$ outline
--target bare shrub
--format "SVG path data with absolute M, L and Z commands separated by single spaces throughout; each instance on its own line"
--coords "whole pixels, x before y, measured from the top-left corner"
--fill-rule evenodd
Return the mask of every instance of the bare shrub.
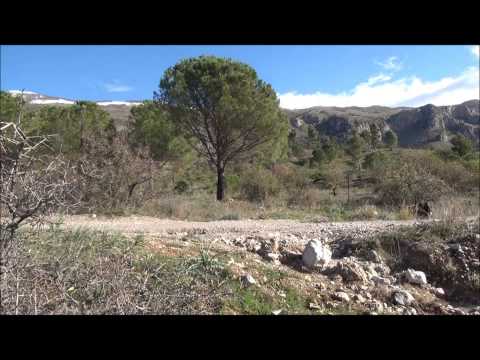
M 432 214 L 434 218 L 446 221 L 456 221 L 460 219 L 464 219 L 469 217 L 480 216 L 479 210 L 478 193 L 477 196 L 469 197 L 453 196 L 449 196 L 443 197 L 436 202 L 433 207 Z
M 430 173 L 420 168 L 418 168 L 413 164 L 406 163 L 399 169 L 395 171 L 383 180 L 376 186 L 375 190 L 379 197 L 380 204 L 396 207 L 415 205 L 422 201 L 433 201 L 437 200 L 442 196 L 452 192 L 451 188 L 442 180 L 436 177 Z
M 308 187 L 309 188 L 295 190 L 291 191 L 288 200 L 288 206 L 297 206 L 301 208 L 315 209 L 321 206 L 324 197 L 322 191 L 316 188 Z
M 357 220 L 373 220 L 378 218 L 380 213 L 379 212 L 376 206 L 372 205 L 364 205 L 354 210 L 351 216 L 352 219 Z
M 27 137 L 18 125 L 14 123 L 0 122 L 0 239 L 2 251 L 6 251 L 8 244 L 14 239 L 16 231 L 24 224 L 40 224 L 45 221 L 47 216 L 59 209 L 67 209 L 77 205 L 77 196 L 74 186 L 76 181 L 69 162 L 61 156 L 38 155 L 42 147 L 46 147 L 47 137 Z
M 82 207 L 86 210 L 91 211 L 110 212 L 116 209 L 124 209 L 128 206 L 137 207 L 149 198 L 155 196 L 152 184 L 155 174 L 167 163 L 152 160 L 146 147 L 133 149 L 129 148 L 126 136 L 119 133 L 110 144 L 102 142 L 88 142 L 85 148 L 85 152 L 80 156 L 77 166 L 82 186 L 81 191 L 83 195 L 82 200 Z

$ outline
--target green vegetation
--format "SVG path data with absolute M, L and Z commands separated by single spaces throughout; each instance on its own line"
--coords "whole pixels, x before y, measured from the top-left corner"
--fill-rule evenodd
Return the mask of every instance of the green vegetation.
M 392 151 L 393 149 L 393 147 L 397 146 L 398 142 L 398 139 L 394 132 L 390 130 L 388 130 L 385 134 L 385 143 Z
M 295 277 L 282 271 L 274 271 L 266 265 L 255 265 L 256 278 L 268 278 L 264 285 L 245 288 L 238 276 L 225 263 L 231 254 L 216 253 L 204 248 L 191 249 L 181 255 L 159 252 L 149 248 L 149 242 L 141 234 L 131 238 L 122 235 L 82 230 L 63 231 L 53 225 L 49 230 L 38 232 L 23 231 L 19 236 L 15 253 L 15 262 L 2 268 L 2 279 L 0 286 L 2 297 L 0 312 L 4 314 L 199 314 L 249 314 L 254 315 L 271 314 L 273 310 L 282 309 L 282 314 L 302 314 L 313 313 L 308 308 L 309 296 L 296 287 Z M 285 298 L 278 296 L 279 291 L 285 292 Z
M 378 125 L 373 123 L 360 134 L 353 132 L 345 138 L 328 137 L 312 125 L 303 122 L 298 129 L 289 129 L 286 117 L 279 108 L 274 89 L 260 79 L 250 66 L 231 60 L 205 56 L 182 61 L 168 69 L 160 81 L 159 91 L 154 100 L 132 107 L 128 124 L 119 128 L 109 114 L 94 103 L 80 101 L 71 106 L 30 106 L 23 104 L 21 97 L 0 92 L 0 115 L 3 121 L 20 121 L 27 135 L 48 135 L 52 152 L 44 154 L 46 161 L 57 154 L 63 154 L 75 168 L 81 203 L 76 211 L 115 214 L 135 213 L 174 218 L 204 220 L 235 218 L 282 218 L 311 219 L 325 217 L 335 220 L 358 218 L 383 218 L 412 219 L 411 208 L 420 201 L 432 202 L 436 217 L 446 211 L 469 214 L 478 210 L 478 203 L 469 205 L 462 199 L 477 198 L 480 181 L 480 152 L 462 135 L 453 135 L 450 145 L 413 149 L 399 148 L 396 134 L 391 129 L 382 134 Z M 210 197 L 229 201 L 211 202 Z M 459 205 L 453 211 L 450 204 Z

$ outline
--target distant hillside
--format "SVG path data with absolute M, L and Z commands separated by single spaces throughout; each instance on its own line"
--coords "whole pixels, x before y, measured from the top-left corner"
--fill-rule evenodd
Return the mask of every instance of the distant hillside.
M 480 100 L 474 99 L 457 105 L 445 106 L 435 106 L 431 104 L 416 108 L 401 107 L 393 108 L 380 106 L 360 107 L 315 107 L 299 110 L 283 110 L 288 117 L 291 125 L 296 131 L 299 137 L 303 137 L 306 133 L 307 125 L 313 126 L 320 134 L 335 137 L 341 142 L 345 141 L 354 132 L 358 133 L 369 129 L 370 124 L 376 124 L 383 133 L 389 130 L 394 131 L 398 137 L 400 146 L 409 147 L 416 147 L 436 143 L 446 143 L 453 134 L 461 134 L 471 139 L 478 145 L 480 137 Z M 114 119 L 117 129 L 125 128 L 129 118 L 132 106 L 140 105 L 142 101 L 98 101 L 98 105 L 103 107 Z M 44 95 L 32 92 L 24 92 L 24 96 L 31 107 L 50 105 L 62 106 L 74 104 L 74 100 Z M 13 94 L 18 94 L 18 91 L 9 91 Z
M 394 131 L 398 136 L 400 146 L 416 147 L 438 142 L 446 143 L 452 134 L 462 134 L 479 144 L 480 130 L 479 100 L 471 100 L 458 105 L 442 106 L 427 105 L 417 108 L 408 108 L 404 107 L 394 108 L 375 106 L 362 108 L 358 107 L 339 108 L 335 107 L 317 107 L 301 110 L 285 110 L 292 126 L 299 133 L 304 133 L 306 128 L 305 124 L 313 126 L 321 134 L 336 137 L 340 142 L 345 141 L 354 132 L 358 133 L 369 129 L 369 124 L 376 124 L 383 133 L 389 130 Z
M 140 101 L 97 101 L 96 104 L 102 107 L 114 120 L 117 129 L 123 129 L 127 124 L 129 117 L 131 107 L 139 105 L 143 103 Z M 30 109 L 35 109 L 41 106 L 51 105 L 54 106 L 67 106 L 75 104 L 75 100 L 58 97 L 50 96 L 28 91 L 26 91 L 22 94 Z M 13 95 L 19 95 L 21 92 L 17 90 L 10 90 L 9 93 Z

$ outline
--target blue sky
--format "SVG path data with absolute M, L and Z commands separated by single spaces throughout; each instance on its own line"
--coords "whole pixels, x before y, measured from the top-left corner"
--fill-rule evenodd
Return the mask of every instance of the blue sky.
M 268 46 L 264 45 L 246 46 L 68 46 L 5 46 L 0 47 L 1 75 L 1 90 L 24 89 L 48 95 L 72 99 L 97 100 L 138 100 L 151 99 L 165 69 L 183 58 L 205 54 L 232 58 L 247 63 L 256 69 L 259 77 L 272 84 L 285 108 L 304 108 L 312 106 L 367 106 L 374 105 L 397 106 L 416 106 L 432 103 L 436 105 L 454 104 L 474 98 L 479 98 L 479 46 Z

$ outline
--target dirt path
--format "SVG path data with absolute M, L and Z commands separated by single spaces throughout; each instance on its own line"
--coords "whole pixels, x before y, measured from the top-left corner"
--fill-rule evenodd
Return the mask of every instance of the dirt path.
M 373 221 L 335 222 L 308 223 L 294 220 L 249 220 L 227 221 L 195 222 L 153 218 L 154 217 L 135 216 L 110 218 L 104 217 L 93 218 L 89 216 L 69 216 L 64 219 L 63 226 L 71 228 L 84 227 L 95 230 L 116 231 L 127 234 L 141 233 L 156 236 L 179 234 L 184 232 L 200 234 L 209 236 L 227 235 L 252 234 L 278 232 L 283 235 L 294 235 L 301 238 L 312 238 L 320 236 L 333 237 L 346 234 L 361 236 L 387 230 L 401 226 L 411 226 L 418 222 L 413 220 L 405 221 L 385 221 L 381 220 Z

